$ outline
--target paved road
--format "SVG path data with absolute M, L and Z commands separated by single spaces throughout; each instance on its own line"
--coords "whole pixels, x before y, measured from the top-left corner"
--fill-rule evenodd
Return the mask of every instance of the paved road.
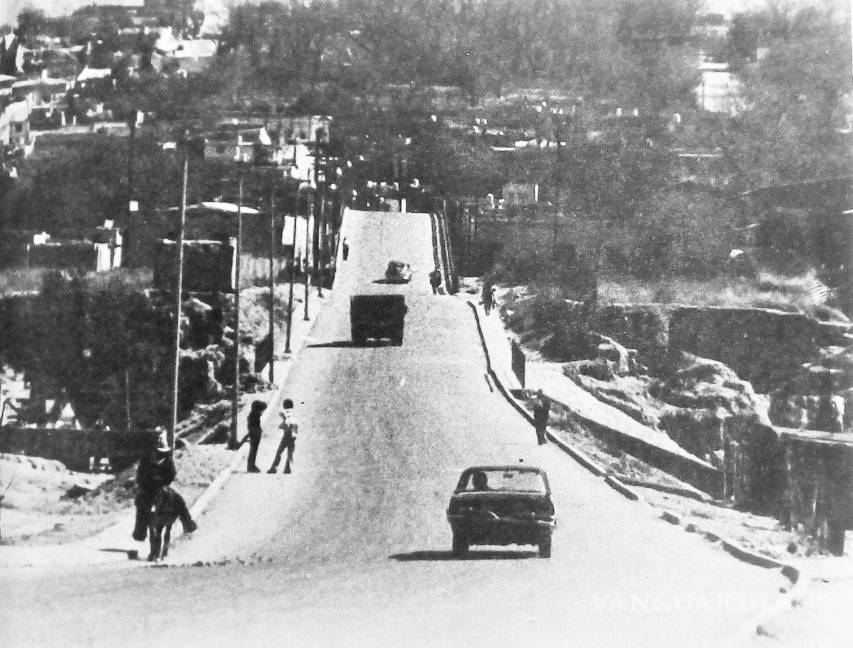
M 776 573 L 746 566 L 625 500 L 551 446 L 537 447 L 533 429 L 486 383 L 485 362 L 468 306 L 451 297 L 432 296 L 426 275 L 432 267 L 429 219 L 422 215 L 355 213 L 346 224 L 351 251 L 333 295 L 287 383 L 284 394 L 295 399 L 302 423 L 293 475 L 235 474 L 200 520 L 200 532 L 174 549 L 169 569 L 142 569 L 120 566 L 0 572 L 0 625 L 4 645 L 153 645 L 430 646 L 519 646 L 535 638 L 537 646 L 715 646 L 773 600 L 783 579 Z M 550 476 L 559 521 L 551 560 L 538 559 L 533 548 L 474 548 L 467 559 L 452 560 L 445 507 L 459 472 L 472 463 L 522 461 L 544 467 Z M 354 348 L 349 342 L 348 293 L 364 290 L 397 290 L 405 293 L 409 309 L 404 345 Z M 415 272 L 410 286 L 377 285 L 390 258 L 410 261 Z M 262 441 L 260 464 L 266 468 L 279 438 L 270 429 Z

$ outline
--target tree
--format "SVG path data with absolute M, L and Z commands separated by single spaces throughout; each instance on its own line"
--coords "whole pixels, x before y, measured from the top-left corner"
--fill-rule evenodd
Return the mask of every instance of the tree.
M 28 37 L 34 37 L 44 32 L 49 23 L 49 21 L 43 10 L 28 8 L 19 12 L 17 19 L 17 32 L 22 41 Z
M 730 160 L 740 170 L 740 180 L 745 188 L 843 176 L 853 173 L 849 153 L 849 137 L 844 131 L 848 126 L 843 96 L 851 91 L 850 13 L 841 21 L 833 11 L 806 8 L 792 14 L 764 16 L 762 38 L 768 49 L 766 56 L 753 65 L 744 66 L 740 73 L 746 109 L 729 124 L 724 149 Z

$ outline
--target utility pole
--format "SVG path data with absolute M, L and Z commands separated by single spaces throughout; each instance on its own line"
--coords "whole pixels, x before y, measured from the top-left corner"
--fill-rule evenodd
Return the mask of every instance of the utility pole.
M 324 191 L 321 190 L 320 197 L 319 221 L 314 223 L 317 230 L 317 239 L 314 246 L 318 252 L 314 254 L 313 265 L 314 275 L 319 278 L 318 289 L 318 297 L 322 298 L 322 269 L 323 259 L 322 255 L 323 245 L 322 233 L 324 210 Z M 319 163 L 319 140 L 315 131 L 314 136 L 314 183 L 317 188 L 320 188 L 321 182 Z
M 561 133 L 562 109 L 558 109 L 553 112 L 554 117 L 556 141 L 556 152 L 557 164 L 556 173 L 555 200 L 554 221 L 553 226 L 554 246 L 555 254 L 559 231 L 559 214 L 561 209 L 560 202 L 560 185 L 562 178 L 562 156 Z
M 305 285 L 304 308 L 304 321 L 309 321 L 309 290 L 311 283 L 310 265 L 308 261 L 308 256 L 309 246 L 311 242 L 310 237 L 314 207 L 314 191 L 311 187 L 307 197 L 306 222 L 305 249 Z
M 131 118 L 129 119 L 128 158 L 127 166 L 128 188 L 127 204 L 128 212 L 128 229 L 132 232 L 131 237 L 132 249 L 133 254 L 127 255 L 133 258 L 138 247 L 138 233 L 136 229 L 136 213 L 139 207 L 134 204 L 134 146 L 137 123 L 137 110 L 134 108 Z M 138 261 L 134 258 L 134 262 Z
M 231 407 L 231 422 L 229 440 L 229 449 L 235 449 L 239 446 L 237 432 L 240 392 L 240 303 L 242 219 L 243 185 L 243 173 L 242 160 L 240 160 L 238 174 L 237 234 L 235 249 L 235 306 L 234 320 L 235 324 L 234 335 L 234 374 L 233 395 Z
M 130 381 L 130 370 L 129 366 L 125 366 L 125 403 L 126 425 L 126 430 L 129 432 L 132 428 L 131 405 L 130 392 L 131 388 Z
M 275 321 L 274 314 L 276 294 L 276 284 L 274 268 L 275 242 L 275 194 L 276 190 L 275 175 L 274 169 L 271 176 L 270 199 L 270 217 L 269 226 L 270 242 L 269 255 L 269 285 L 270 295 L 269 318 L 270 351 L 269 370 L 269 383 L 274 383 L 275 339 Z
M 174 450 L 176 429 L 178 421 L 179 395 L 179 381 L 181 334 L 183 268 L 184 252 L 184 244 L 189 157 L 189 131 L 185 133 L 180 215 L 179 230 L 177 244 L 178 255 L 175 306 L 175 326 L 172 402 L 172 416 L 171 425 L 168 434 L 168 445 Z
M 297 191 L 294 203 L 293 221 L 292 248 L 290 270 L 290 277 L 288 303 L 288 311 L 286 336 L 285 353 L 291 353 L 291 348 L 290 344 L 291 342 L 292 320 L 293 308 L 294 284 L 296 271 L 296 260 L 297 230 L 298 202 L 299 196 Z
M 326 256 L 325 252 L 326 248 L 326 188 L 324 184 L 320 192 L 320 241 L 317 248 L 320 259 L 319 264 L 320 268 L 319 279 L 317 286 L 317 297 L 323 297 L 323 281 L 326 276 Z

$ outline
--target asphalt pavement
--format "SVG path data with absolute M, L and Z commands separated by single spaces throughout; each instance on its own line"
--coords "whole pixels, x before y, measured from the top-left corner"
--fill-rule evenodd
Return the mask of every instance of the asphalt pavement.
M 349 212 L 342 233 L 351 243 L 349 259 L 340 263 L 335 289 L 277 398 L 293 398 L 301 423 L 292 475 L 234 473 L 208 505 L 192 540 L 178 543 L 163 569 L 123 569 L 116 565 L 1 571 L 0 620 L 5 645 L 199 645 L 410 646 L 714 646 L 726 641 L 775 600 L 786 581 L 775 571 L 749 566 L 664 522 L 622 497 L 553 446 L 537 446 L 533 428 L 488 384 L 485 358 L 470 309 L 461 299 L 432 295 L 426 274 L 434 267 L 428 215 Z M 470 464 L 519 462 L 541 466 L 549 474 L 558 521 L 551 559 L 538 559 L 534 547 L 474 547 L 465 559 L 452 558 L 445 509 L 459 473 Z M 403 292 L 409 308 L 403 345 L 353 346 L 349 338 L 348 295 L 363 292 Z M 381 279 L 391 258 L 410 263 L 414 272 L 411 284 L 387 285 Z M 266 469 L 279 441 L 274 425 L 266 428 L 258 463 Z

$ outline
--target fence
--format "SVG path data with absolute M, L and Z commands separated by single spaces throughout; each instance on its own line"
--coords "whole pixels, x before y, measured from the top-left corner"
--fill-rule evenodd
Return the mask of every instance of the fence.
M 525 388 L 526 357 L 521 347 L 514 339 L 511 343 L 511 365 L 513 373 L 515 374 L 521 387 Z
M 122 470 L 136 461 L 145 450 L 151 447 L 155 437 L 153 432 L 118 432 L 95 430 L 80 430 L 68 428 L 36 428 L 7 426 L 0 428 L 0 452 L 40 457 L 60 461 L 72 470 L 84 471 L 89 470 L 89 458 L 108 458 L 114 470 Z

